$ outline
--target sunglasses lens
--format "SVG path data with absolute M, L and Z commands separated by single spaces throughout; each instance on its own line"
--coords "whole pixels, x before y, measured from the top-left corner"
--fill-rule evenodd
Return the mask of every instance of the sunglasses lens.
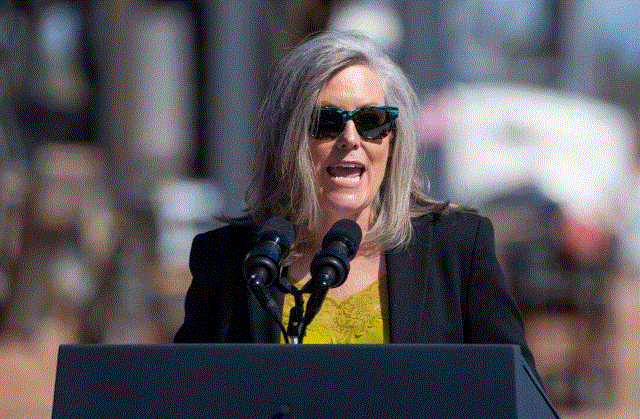
M 366 108 L 359 112 L 354 121 L 358 131 L 364 138 L 371 139 L 377 139 L 387 135 L 391 127 L 390 115 L 385 109 L 377 108 Z
M 317 117 L 313 119 L 311 130 L 312 137 L 318 139 L 332 139 L 338 136 L 344 128 L 344 122 L 340 113 L 334 109 L 322 109 Z

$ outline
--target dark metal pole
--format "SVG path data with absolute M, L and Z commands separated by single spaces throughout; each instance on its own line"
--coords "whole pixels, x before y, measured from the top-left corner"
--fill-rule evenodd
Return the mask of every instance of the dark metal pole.
M 445 49 L 446 45 L 442 42 L 441 31 L 441 11 L 442 7 L 439 1 L 404 0 L 402 5 L 399 9 L 404 26 L 405 34 L 405 40 L 399 56 L 399 62 L 410 76 L 419 95 L 423 95 L 427 91 L 441 88 L 451 80 L 445 60 L 446 53 Z
M 249 181 L 250 153 L 255 121 L 264 89 L 264 81 L 269 68 L 269 59 L 270 42 L 267 27 L 269 12 L 274 3 L 255 0 L 239 1 L 219 0 L 214 3 L 206 3 L 209 44 L 206 52 L 210 58 L 204 61 L 208 64 L 205 76 L 208 101 L 206 109 L 205 129 L 208 157 L 209 175 L 215 179 L 225 195 L 225 207 L 222 214 L 229 216 L 238 216 L 245 207 L 244 193 Z

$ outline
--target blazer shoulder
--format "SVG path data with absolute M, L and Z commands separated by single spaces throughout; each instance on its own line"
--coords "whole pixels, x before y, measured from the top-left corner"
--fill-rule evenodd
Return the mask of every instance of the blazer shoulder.
M 250 248 L 254 240 L 256 230 L 254 226 L 245 225 L 229 224 L 214 230 L 199 234 L 194 237 L 192 244 L 190 256 L 190 264 L 192 269 L 209 264 L 205 261 L 218 260 L 222 257 L 227 258 L 239 255 L 243 257 Z
M 494 239 L 493 227 L 490 219 L 477 213 L 452 209 L 441 213 L 427 214 L 414 220 L 414 234 L 416 238 L 421 237 L 431 237 L 432 246 L 448 248 L 452 246 L 462 249 L 468 249 L 473 247 L 475 243 Z
M 242 239 L 252 238 L 255 234 L 256 228 L 250 225 L 228 224 L 228 225 L 196 235 L 194 239 L 194 244 L 211 244 L 213 243 L 228 244 L 238 243 Z
M 434 213 L 426 214 L 413 220 L 414 227 L 418 227 L 428 225 L 437 230 L 459 231 L 470 230 L 476 231 L 481 226 L 491 225 L 491 221 L 486 217 L 475 212 L 466 211 L 453 209 L 449 209 L 441 213 Z

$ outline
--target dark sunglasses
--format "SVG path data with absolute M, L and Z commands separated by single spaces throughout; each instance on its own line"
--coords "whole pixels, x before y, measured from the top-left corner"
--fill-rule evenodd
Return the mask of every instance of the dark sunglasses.
M 369 107 L 365 107 L 352 111 L 348 111 L 335 107 L 316 107 L 313 112 L 309 133 L 312 138 L 317 139 L 334 139 L 341 134 L 348 120 L 353 120 L 358 133 L 364 138 L 370 140 L 376 140 L 386 136 L 391 130 L 395 120 L 398 116 L 398 108 L 387 106 L 373 106 Z

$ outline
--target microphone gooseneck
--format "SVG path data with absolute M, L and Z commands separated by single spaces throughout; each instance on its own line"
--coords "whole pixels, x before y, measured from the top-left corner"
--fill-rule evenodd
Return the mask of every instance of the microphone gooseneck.
M 242 268 L 244 277 L 250 290 L 262 306 L 278 324 L 288 342 L 287 334 L 281 321 L 277 303 L 266 288 L 279 278 L 281 261 L 285 259 L 289 252 L 295 233 L 292 223 L 280 217 L 273 217 L 266 221 L 258 233 L 255 247 L 245 257 Z
M 311 289 L 311 294 L 307 303 L 303 320 L 299 326 L 297 339 L 301 342 L 304 336 L 306 328 L 320 310 L 329 289 L 337 287 L 343 284 L 348 275 L 350 267 L 350 261 L 355 257 L 362 238 L 362 231 L 358 224 L 352 220 L 344 219 L 335 223 L 324 237 L 321 250 L 315 255 L 310 267 L 311 279 L 304 289 Z

